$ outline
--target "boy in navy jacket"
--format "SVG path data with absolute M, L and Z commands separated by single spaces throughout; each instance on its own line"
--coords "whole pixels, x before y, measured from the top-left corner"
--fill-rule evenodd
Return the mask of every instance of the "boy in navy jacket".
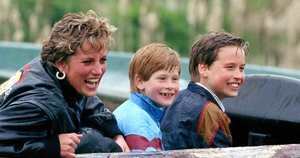
M 191 80 L 187 88 L 180 92 L 174 103 L 169 108 L 163 118 L 161 126 L 163 137 L 162 141 L 166 150 L 196 148 L 221 147 L 226 147 L 231 146 L 232 140 L 229 127 L 230 121 L 229 117 L 226 115 L 224 106 L 222 104 L 221 100 L 226 97 L 232 97 L 237 96 L 240 88 L 244 81 L 244 76 L 245 58 L 247 51 L 247 43 L 241 38 L 225 32 L 214 32 L 204 36 L 192 46 L 192 50 L 189 63 L 189 71 L 191 76 Z

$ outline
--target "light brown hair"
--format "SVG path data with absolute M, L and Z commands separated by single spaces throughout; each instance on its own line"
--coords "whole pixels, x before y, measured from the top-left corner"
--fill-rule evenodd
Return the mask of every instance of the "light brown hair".
M 208 66 L 209 67 L 216 59 L 220 48 L 227 46 L 236 46 L 242 49 L 245 53 L 245 56 L 248 52 L 248 42 L 247 42 L 243 39 L 242 38 L 229 33 L 223 32 L 212 32 L 205 35 L 195 43 L 193 44 L 190 56 L 189 65 L 189 72 L 191 76 L 191 80 L 195 82 L 199 82 L 200 78 L 198 70 L 198 65 L 200 64 L 204 64 Z
M 139 91 L 135 82 L 136 75 L 137 75 L 144 81 L 148 81 L 152 75 L 154 73 L 160 70 L 162 70 L 173 71 L 175 68 L 179 68 L 179 75 L 180 73 L 180 58 L 177 52 L 169 47 L 165 44 L 161 43 L 153 43 L 145 46 L 139 49 L 134 55 L 131 60 L 129 67 L 129 78 L 130 82 L 131 92 L 139 92 Z

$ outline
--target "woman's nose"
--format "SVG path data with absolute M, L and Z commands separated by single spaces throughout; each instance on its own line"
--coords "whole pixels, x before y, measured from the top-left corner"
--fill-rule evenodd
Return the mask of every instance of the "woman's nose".
M 101 75 L 105 73 L 106 69 L 106 65 L 102 64 L 98 64 L 95 66 L 94 67 L 92 71 L 93 74 L 97 75 Z

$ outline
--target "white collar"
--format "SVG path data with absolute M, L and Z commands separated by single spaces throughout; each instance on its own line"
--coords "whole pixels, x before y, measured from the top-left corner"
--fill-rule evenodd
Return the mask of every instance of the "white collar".
M 198 82 L 196 82 L 196 84 L 202 87 L 208 91 L 213 97 L 216 101 L 218 105 L 221 109 L 224 113 L 225 112 L 225 108 L 222 103 L 220 99 L 215 95 L 216 94 L 212 92 L 212 91 L 202 84 Z

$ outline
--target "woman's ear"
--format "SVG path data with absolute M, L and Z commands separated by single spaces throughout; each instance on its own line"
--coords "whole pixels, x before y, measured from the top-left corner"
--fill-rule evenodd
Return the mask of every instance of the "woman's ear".
M 135 84 L 139 92 L 140 90 L 140 92 L 144 91 L 145 87 L 144 89 L 144 82 L 140 76 L 136 74 L 134 78 Z
M 55 65 L 57 69 L 59 69 L 60 72 L 66 71 L 64 70 L 65 68 L 65 63 L 62 61 L 60 61 L 55 64 Z
M 198 71 L 200 78 L 206 78 L 207 76 L 208 69 L 208 65 L 204 64 L 198 64 Z

